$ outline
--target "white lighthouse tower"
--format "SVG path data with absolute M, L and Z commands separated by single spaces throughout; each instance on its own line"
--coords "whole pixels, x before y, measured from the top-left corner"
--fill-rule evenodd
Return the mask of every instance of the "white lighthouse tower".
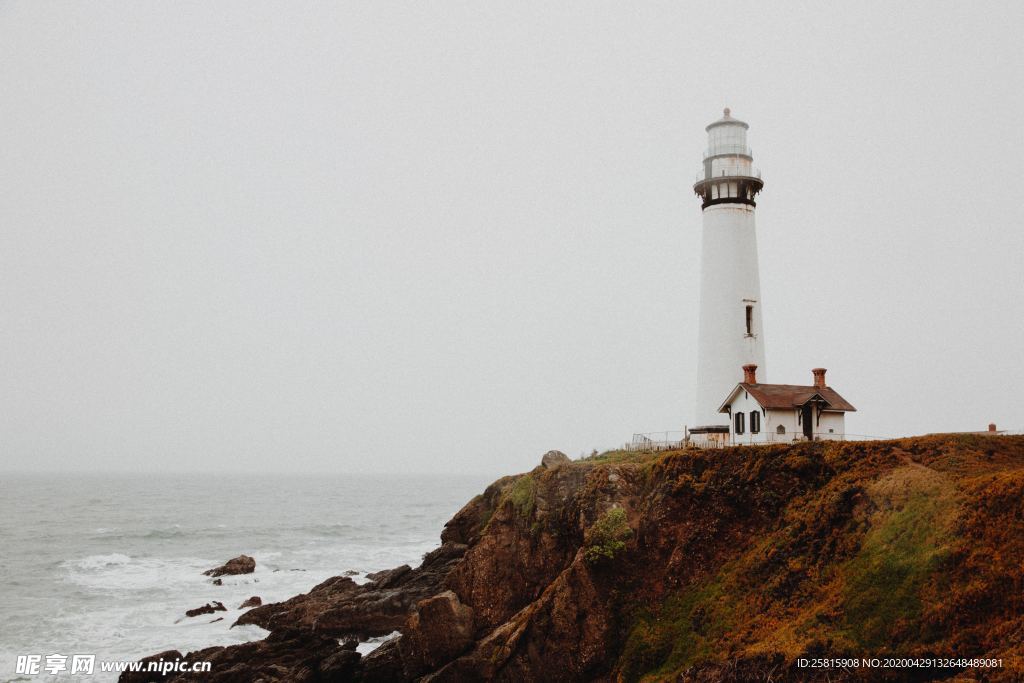
M 700 440 L 716 440 L 728 436 L 728 417 L 717 411 L 728 393 L 741 379 L 742 365 L 758 365 L 759 380 L 764 383 L 766 376 L 755 223 L 755 195 L 764 187 L 759 172 L 752 167 L 752 155 L 747 143 L 747 124 L 732 117 L 727 107 L 723 117 L 707 126 L 708 146 L 694 190 L 702 200 L 703 217 L 701 282 L 696 409 L 696 427 L 689 429 Z

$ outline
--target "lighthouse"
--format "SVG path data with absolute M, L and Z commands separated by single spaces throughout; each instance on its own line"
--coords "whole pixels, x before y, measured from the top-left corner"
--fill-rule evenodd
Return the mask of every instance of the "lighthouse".
M 748 124 L 732 117 L 727 107 L 723 117 L 707 126 L 708 146 L 703 158 L 703 165 L 693 189 L 702 201 L 702 243 L 697 388 L 696 393 L 696 426 L 689 430 L 698 440 L 715 441 L 727 438 L 729 430 L 728 416 L 718 412 L 723 398 L 737 382 L 738 369 L 746 365 L 756 365 L 761 382 L 766 380 L 764 337 L 755 227 L 755 197 L 763 186 L 760 174 L 752 165 L 753 159 L 747 140 Z

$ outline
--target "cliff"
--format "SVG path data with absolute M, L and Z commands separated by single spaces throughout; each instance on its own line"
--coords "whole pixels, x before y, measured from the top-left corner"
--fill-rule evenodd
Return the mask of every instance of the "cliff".
M 527 474 L 503 478 L 467 504 L 444 528 L 441 545 L 418 569 L 398 568 L 361 587 L 339 576 L 290 601 L 256 608 L 240 619 L 272 630 L 266 641 L 190 653 L 184 659 L 212 661 L 212 671 L 201 680 L 328 681 L 462 681 L 977 680 L 1024 680 L 1024 437 L 941 435 L 881 442 L 813 443 L 640 455 L 613 452 L 581 461 L 550 461 Z M 883 671 L 870 668 L 819 670 L 798 667 L 801 657 L 1002 658 L 1002 668 L 953 666 Z M 362 658 L 341 640 L 387 633 L 396 627 L 403 635 Z

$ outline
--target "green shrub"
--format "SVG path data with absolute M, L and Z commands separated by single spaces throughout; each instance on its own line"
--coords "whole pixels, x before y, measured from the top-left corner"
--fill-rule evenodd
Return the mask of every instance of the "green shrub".
M 616 507 L 605 512 L 595 523 L 588 532 L 588 546 L 585 551 L 585 559 L 591 563 L 613 559 L 615 555 L 625 549 L 627 540 L 632 536 L 632 531 L 628 524 L 626 513 L 622 508 Z

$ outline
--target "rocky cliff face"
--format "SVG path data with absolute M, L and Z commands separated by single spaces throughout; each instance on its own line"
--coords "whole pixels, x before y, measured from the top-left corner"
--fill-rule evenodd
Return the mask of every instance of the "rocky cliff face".
M 467 505 L 444 527 L 441 546 L 418 569 L 399 568 L 362 587 L 339 576 L 288 602 L 255 608 L 240 619 L 272 630 L 266 641 L 191 653 L 185 659 L 212 661 L 214 669 L 201 680 L 328 681 L 560 681 L 879 680 L 878 669 L 816 670 L 798 667 L 799 658 L 840 657 L 1002 658 L 1002 668 L 954 666 L 890 672 L 891 680 L 962 679 L 1012 681 L 1024 679 L 1024 438 L 951 435 L 867 443 L 816 443 L 641 455 L 614 452 L 583 461 L 552 459 L 528 474 L 500 479 Z M 403 635 L 361 658 L 342 640 L 384 634 L 396 628 Z

